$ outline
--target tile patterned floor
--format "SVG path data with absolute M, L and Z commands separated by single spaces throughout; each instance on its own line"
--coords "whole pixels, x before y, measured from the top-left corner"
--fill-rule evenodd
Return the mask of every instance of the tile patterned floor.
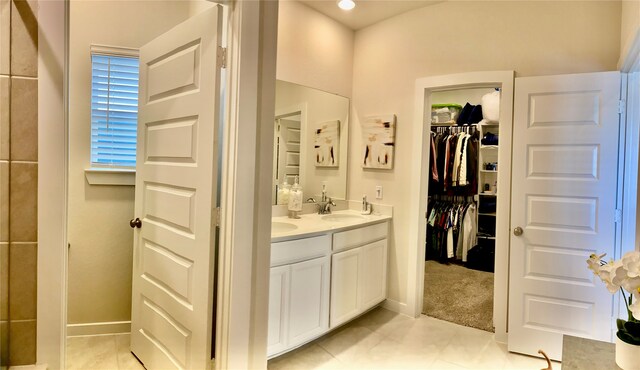
M 292 352 L 271 360 L 268 365 L 269 370 L 310 369 L 415 369 L 438 370 L 458 369 L 517 370 L 537 370 L 546 368 L 546 362 L 542 359 L 509 353 L 504 345 L 495 342 L 491 333 L 423 316 L 418 319 L 412 319 L 381 308 L 376 308 L 362 317 L 331 333 Z M 561 370 L 561 364 L 553 362 L 553 370 Z
M 66 369 L 71 370 L 145 370 L 144 368 L 132 354 L 129 349 L 130 345 L 130 334 L 119 334 L 117 335 L 107 335 L 93 336 L 73 337 L 67 338 L 66 359 Z
M 495 342 L 491 333 L 423 316 L 418 319 L 409 318 L 381 308 L 377 308 L 363 316 L 325 336 L 289 353 L 269 361 L 268 370 L 299 370 L 322 369 L 340 370 L 361 369 L 373 370 L 384 369 L 465 370 L 471 369 L 490 370 L 538 370 L 547 367 L 543 359 L 509 353 L 504 345 Z M 129 350 L 129 334 L 67 338 L 67 370 L 145 370 Z M 561 364 L 553 362 L 553 370 L 561 370 Z

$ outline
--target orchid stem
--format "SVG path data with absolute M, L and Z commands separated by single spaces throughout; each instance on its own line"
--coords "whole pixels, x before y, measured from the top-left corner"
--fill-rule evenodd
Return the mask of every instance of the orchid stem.
M 624 290 L 621 288 L 620 287 L 620 291 L 623 296 L 623 299 L 625 303 L 627 310 L 628 312 L 629 310 L 629 303 L 627 302 L 627 298 L 625 294 L 624 295 Z
M 620 291 L 623 297 L 623 299 L 625 303 L 628 315 L 628 321 L 636 321 L 629 307 L 632 303 L 632 299 L 633 295 L 631 293 L 628 300 L 622 288 L 620 288 Z

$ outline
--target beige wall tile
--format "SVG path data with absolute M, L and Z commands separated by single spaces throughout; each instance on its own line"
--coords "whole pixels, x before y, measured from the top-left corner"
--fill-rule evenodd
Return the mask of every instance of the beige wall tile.
M 9 245 L 6 243 L 0 243 L 0 321 L 7 321 L 9 316 L 8 314 L 9 290 Z
M 11 162 L 10 167 L 10 199 L 9 203 L 10 211 L 10 242 L 37 242 L 37 171 L 38 165 L 35 163 L 19 163 Z
M 28 321 L 9 321 L 9 362 L 10 366 L 30 365 L 36 362 L 36 320 L 30 320 Z
M 8 75 L 10 72 L 10 20 L 11 0 L 0 0 L 0 74 Z
M 38 95 L 38 83 L 37 79 L 30 79 L 11 77 L 11 99 L 10 130 L 11 142 L 10 149 L 11 160 L 26 161 L 37 161 L 38 123 L 37 109 Z
M 10 82 L 10 78 L 6 76 L 0 76 L 0 160 L 8 160 L 10 153 Z M 2 27 L 1 23 L 2 21 L 0 18 L 0 28 Z
M 8 365 L 9 353 L 9 325 L 7 321 L 0 321 L 0 367 L 4 367 Z
M 9 162 L 5 161 L 0 161 L 0 242 L 9 242 L 9 180 L 10 182 Z
M 32 243 L 26 244 L 15 244 L 11 243 L 9 250 L 9 314 L 10 320 L 25 320 L 36 319 L 37 307 L 37 245 Z
M 11 75 L 37 77 L 37 66 L 38 28 L 37 21 L 37 1 L 13 0 L 11 10 Z

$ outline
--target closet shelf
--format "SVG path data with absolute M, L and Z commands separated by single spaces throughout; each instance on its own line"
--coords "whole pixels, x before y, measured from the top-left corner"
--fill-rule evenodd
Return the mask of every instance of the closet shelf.
M 491 216 L 495 217 L 496 215 L 496 213 L 494 212 L 492 213 L 478 213 L 478 215 L 485 216 Z
M 496 150 L 500 147 L 497 145 L 481 145 L 480 148 L 483 149 L 491 149 Z
M 479 194 L 479 195 L 484 196 L 492 196 L 494 197 L 498 195 L 495 193 L 486 192 L 482 192 L 480 193 Z
M 499 171 L 495 170 L 480 170 L 480 172 L 485 173 L 496 173 Z
M 495 236 L 491 236 L 477 235 L 477 238 L 487 239 L 494 240 L 497 238 Z

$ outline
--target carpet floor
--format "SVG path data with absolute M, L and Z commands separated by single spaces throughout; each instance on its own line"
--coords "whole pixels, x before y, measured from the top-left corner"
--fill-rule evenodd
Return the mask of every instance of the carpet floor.
M 424 296 L 423 313 L 428 316 L 462 325 L 487 331 L 494 332 L 492 319 L 493 311 L 494 273 L 474 270 L 461 266 L 452 264 L 446 265 L 433 261 L 426 261 L 425 266 Z

